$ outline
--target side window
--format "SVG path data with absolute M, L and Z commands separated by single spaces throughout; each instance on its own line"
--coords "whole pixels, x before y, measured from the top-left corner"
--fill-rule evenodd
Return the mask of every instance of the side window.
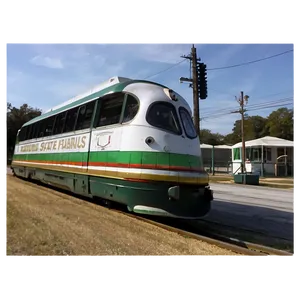
M 24 126 L 26 127 L 21 128 L 21 130 L 19 134 L 19 141 L 23 141 L 26 140 L 26 133 L 28 126 Z
M 180 106 L 179 111 L 180 116 L 185 133 L 187 137 L 192 139 L 197 137 L 197 133 L 195 129 L 194 124 L 191 117 L 189 113 L 185 108 L 181 107 Z
M 63 130 L 64 133 L 69 132 L 74 130 L 76 120 L 78 112 L 79 107 L 74 107 L 76 108 L 73 108 L 68 111 L 67 112 L 66 120 L 64 129 Z
M 97 123 L 97 127 L 110 125 L 119 123 L 120 121 L 120 117 L 122 112 L 122 108 L 124 99 L 124 94 L 119 93 L 119 94 L 110 95 L 99 100 L 101 104 L 100 107 L 100 113 L 99 118 Z
M 45 128 L 46 124 L 46 120 L 44 119 L 39 122 L 40 124 L 39 123 L 38 137 L 44 137 Z
M 32 139 L 37 138 L 39 125 L 39 122 L 37 122 L 31 125 L 33 125 L 32 131 L 32 135 L 31 137 Z
M 182 133 L 175 107 L 171 104 L 166 102 L 157 102 L 150 106 L 150 107 L 147 113 L 146 118 L 147 122 L 151 125 L 174 133 L 178 135 Z
M 53 133 L 53 127 L 55 119 L 55 116 L 51 116 L 53 117 L 50 117 L 45 120 L 44 129 L 44 136 L 51 136 Z
M 139 103 L 137 100 L 137 99 L 130 95 L 127 95 L 125 110 L 124 111 L 124 115 L 122 123 L 125 123 L 131 121 L 136 115 L 138 111 L 139 107 Z
M 26 140 L 30 140 L 32 135 L 32 125 L 29 125 L 27 131 L 26 136 Z
M 88 128 L 91 126 L 91 122 L 94 110 L 95 104 L 97 102 L 93 101 L 89 103 L 88 103 L 85 105 L 80 107 L 79 111 L 78 116 L 77 122 L 75 130 L 79 130 Z
M 64 126 L 65 120 L 66 112 L 67 111 L 63 112 L 57 115 L 56 118 L 54 126 L 53 133 L 54 135 L 62 133 L 62 131 Z

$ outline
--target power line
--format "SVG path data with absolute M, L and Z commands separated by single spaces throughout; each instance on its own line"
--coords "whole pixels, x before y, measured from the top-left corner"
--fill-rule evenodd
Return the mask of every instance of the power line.
M 263 105 L 260 107 L 256 107 L 249 109 L 246 110 L 246 112 L 249 111 L 253 111 L 265 109 L 269 108 L 278 107 L 289 106 L 293 104 L 293 102 L 290 102 L 286 103 L 276 104 L 263 106 Z M 216 118 L 220 118 L 220 117 L 228 115 L 234 113 L 232 112 L 229 112 L 225 113 L 221 113 L 213 115 L 209 115 L 205 117 L 201 118 L 201 120 L 212 119 Z
M 223 94 L 226 94 L 232 96 L 236 96 L 232 94 L 227 92 L 217 90 L 210 88 L 207 89 L 213 91 Z
M 157 75 L 167 71 L 171 69 L 172 68 L 173 68 L 178 65 L 185 61 L 187 59 L 184 59 L 179 62 L 175 64 L 170 67 L 167 68 L 152 75 L 146 77 L 143 79 L 147 79 L 149 78 Z
M 263 105 L 270 104 L 278 103 L 286 101 L 288 101 L 292 100 L 293 97 L 291 96 L 292 97 L 283 98 L 266 102 L 262 103 L 250 104 L 248 107 L 248 108 L 252 108 Z M 220 109 L 219 109 L 211 111 L 212 108 L 208 108 L 209 111 L 205 111 L 204 113 L 208 114 L 210 114 L 208 115 L 226 111 L 229 112 L 232 110 L 236 109 L 236 106 L 231 106 L 226 108 Z
M 292 99 L 288 99 L 284 101 L 280 100 L 281 101 L 275 101 L 275 103 L 265 103 L 260 105 L 248 106 L 249 107 L 245 110 L 247 111 L 257 110 L 258 109 L 268 107 L 274 105 L 284 106 L 285 105 L 290 104 Z M 204 115 L 204 118 L 211 116 L 220 116 L 233 113 L 233 111 L 236 111 L 237 109 L 237 107 L 233 108 L 235 109 L 221 111 L 217 112 L 210 113 L 206 115 Z M 290 102 L 287 102 L 288 101 Z
M 266 102 L 262 103 L 255 104 L 249 105 L 247 106 L 247 110 L 263 107 L 267 105 L 271 105 L 275 104 L 286 105 L 284 104 L 288 101 L 290 101 L 294 98 L 292 97 L 288 97 L 290 98 L 284 98 Z M 216 111 L 207 112 L 207 114 L 203 116 L 205 117 L 220 115 L 233 113 L 232 112 L 232 111 L 237 109 L 237 106 L 233 106 L 235 107 L 228 107 L 224 109 L 214 110 Z
M 284 107 L 292 105 L 292 103 L 288 103 L 284 105 L 276 105 L 260 108 L 255 109 L 251 110 L 247 110 L 249 111 L 252 111 L 265 109 L 270 108 L 280 107 Z M 219 114 L 221 115 L 207 117 L 203 118 L 201 118 L 201 121 L 205 121 L 209 119 L 214 119 L 224 117 L 230 115 L 228 114 Z
M 265 60 L 269 59 L 282 55 L 286 54 L 290 52 L 293 52 L 293 49 L 287 51 L 274 55 L 261 59 L 256 60 L 243 63 L 229 66 L 223 67 L 214 68 L 208 69 L 206 70 L 219 70 L 224 69 L 237 67 L 254 63 Z M 152 75 L 150 75 L 144 78 L 145 79 L 147 79 L 153 77 L 169 70 L 180 64 L 186 60 L 186 58 L 173 65 L 172 66 L 158 72 Z
M 218 70 L 232 68 L 241 66 L 250 64 L 258 62 L 269 59 L 282 55 L 286 54 L 290 52 L 293 52 L 293 49 L 280 53 L 267 57 L 260 59 L 247 62 L 239 64 L 229 66 L 213 68 L 209 69 L 206 69 L 210 71 L 213 70 Z
M 261 98 L 259 98 L 255 97 L 256 100 L 261 100 L 263 101 L 264 99 L 269 97 L 278 95 L 286 93 L 293 91 L 294 90 L 287 90 L 285 91 L 269 94 L 268 94 L 261 96 L 257 96 Z M 212 109 L 214 112 L 214 107 L 209 107 L 211 108 L 203 108 L 204 113 L 207 113 L 211 111 Z M 215 110 L 218 111 L 222 111 L 230 109 L 230 107 L 226 107 L 228 108 Z M 283 99 L 279 99 L 278 101 L 284 100 L 287 98 L 281 98 Z M 236 97 L 234 95 L 227 93 L 226 94 Z M 232 107 L 233 110 L 236 107 Z M 258 105 L 256 104 L 251 104 L 254 105 Z M 217 91 L 220 92 L 221 94 L 221 91 Z M 293 96 L 288 96 L 291 97 Z M 269 102 L 264 102 L 267 103 Z M 212 90 L 211 88 L 210 90 Z M 223 93 L 225 93 L 224 91 Z M 277 101 L 276 99 L 275 101 Z

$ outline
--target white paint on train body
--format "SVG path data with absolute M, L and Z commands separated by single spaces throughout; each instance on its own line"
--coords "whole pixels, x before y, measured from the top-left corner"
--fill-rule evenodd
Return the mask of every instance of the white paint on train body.
M 23 154 L 61 153 L 80 152 L 87 152 L 89 148 L 90 133 L 85 131 L 85 133 L 78 132 L 74 134 L 74 132 L 70 132 L 66 134 L 64 134 L 48 137 L 41 138 L 24 142 L 20 142 L 20 143 L 16 145 L 14 154 L 18 155 Z
M 129 123 L 117 124 L 90 129 L 47 137 L 40 138 L 19 143 L 16 147 L 15 154 L 59 153 L 79 152 L 118 151 L 137 151 L 160 152 L 186 154 L 197 156 L 201 156 L 200 144 L 198 138 L 190 139 L 185 136 L 184 131 L 181 135 L 177 135 L 150 125 L 146 120 L 147 111 L 152 104 L 157 101 L 170 103 L 176 108 L 177 114 L 179 108 L 184 107 L 191 115 L 191 110 L 187 102 L 178 94 L 172 91 L 172 94 L 176 96 L 177 101 L 172 100 L 167 94 L 166 89 L 161 86 L 150 83 L 133 83 L 128 85 L 124 88 L 123 92 L 133 95 L 139 99 L 139 109 L 137 115 Z M 152 138 L 153 142 L 150 144 L 145 143 L 147 138 Z

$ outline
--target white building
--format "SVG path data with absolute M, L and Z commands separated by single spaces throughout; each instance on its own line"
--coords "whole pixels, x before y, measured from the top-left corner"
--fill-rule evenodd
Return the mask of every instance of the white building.
M 267 136 L 265 137 L 245 142 L 246 152 L 246 172 L 254 173 L 258 173 L 262 176 L 293 176 L 293 164 L 294 160 L 293 153 L 294 142 L 274 137 Z M 241 142 L 232 146 L 232 173 L 241 173 L 240 169 L 242 160 L 242 143 Z

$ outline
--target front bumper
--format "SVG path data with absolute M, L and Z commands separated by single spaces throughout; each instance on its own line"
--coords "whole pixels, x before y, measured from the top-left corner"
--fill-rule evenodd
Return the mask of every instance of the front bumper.
M 168 189 L 168 192 L 169 200 L 179 200 L 183 197 L 187 197 L 200 200 L 208 201 L 212 201 L 213 199 L 213 191 L 209 188 L 211 187 L 207 186 L 199 188 L 191 188 L 193 187 L 188 188 L 180 186 L 173 186 Z

